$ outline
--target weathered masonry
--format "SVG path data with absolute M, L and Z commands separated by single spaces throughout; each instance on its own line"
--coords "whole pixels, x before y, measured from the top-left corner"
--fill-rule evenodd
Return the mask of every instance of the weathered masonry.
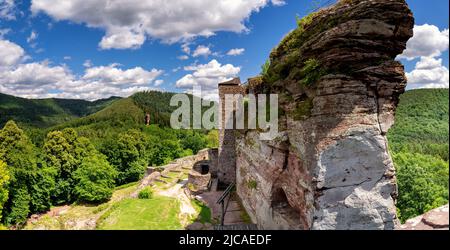
M 229 122 L 233 123 L 231 111 L 235 110 L 233 103 L 225 103 L 225 95 L 229 94 L 231 95 L 240 94 L 244 94 L 242 86 L 240 84 L 240 79 L 233 79 L 233 80 L 219 84 L 218 89 L 219 89 L 220 115 L 221 128 L 219 132 L 219 145 L 218 160 L 220 164 L 218 165 L 219 169 L 218 176 L 220 184 L 228 184 L 232 183 L 235 179 L 236 173 L 236 144 L 235 131 L 232 129 L 226 129 L 226 123 Z M 227 110 L 231 113 L 226 114 L 225 110 Z M 225 105 L 232 105 L 227 108 Z
M 395 203 L 397 190 L 394 166 L 388 151 L 386 133 L 393 123 L 395 111 L 400 94 L 404 92 L 406 81 L 403 65 L 393 59 L 406 48 L 406 43 L 411 36 L 414 22 L 413 15 L 404 0 L 341 0 L 336 4 L 311 15 L 299 22 L 299 27 L 286 36 L 270 55 L 270 67 L 263 76 L 249 79 L 248 85 L 240 85 L 237 79 L 219 85 L 219 96 L 223 106 L 223 94 L 247 92 L 258 94 L 279 94 L 279 133 L 276 139 L 271 141 L 260 141 L 258 130 L 221 130 L 218 169 L 219 180 L 225 183 L 236 182 L 237 192 L 252 220 L 260 229 L 393 229 L 397 222 Z

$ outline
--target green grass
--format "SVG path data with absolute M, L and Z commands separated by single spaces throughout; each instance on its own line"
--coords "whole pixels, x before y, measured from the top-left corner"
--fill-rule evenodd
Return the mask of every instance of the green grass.
M 98 217 L 98 221 L 108 217 L 110 213 L 116 205 L 121 200 L 131 195 L 137 188 L 136 182 L 134 185 L 122 188 L 114 191 L 113 195 L 110 201 L 104 203 L 97 206 L 82 204 L 72 204 L 69 209 L 59 216 L 54 216 L 44 215 L 40 218 L 34 223 L 28 223 L 24 229 L 33 230 L 31 229 L 62 230 L 67 230 L 74 229 L 73 226 L 74 223 L 67 223 L 69 222 L 73 222 L 85 220 L 96 220 Z M 80 228 L 83 229 L 88 229 L 86 228 Z
M 179 172 L 170 172 L 166 175 L 172 179 L 172 180 L 177 179 L 180 177 L 181 173 Z
M 115 204 L 114 208 L 111 209 L 109 215 L 97 224 L 97 229 L 108 230 L 172 230 L 183 229 L 183 228 L 178 217 L 180 211 L 179 206 L 179 202 L 175 199 L 157 196 L 151 199 L 125 199 Z
M 247 212 L 243 209 L 242 208 L 240 215 L 241 220 L 245 223 L 247 224 L 251 224 L 252 222 L 250 217 Z
M 114 188 L 115 191 L 123 189 L 130 187 L 135 186 L 139 184 L 139 182 L 130 182 L 132 183 L 123 184 L 125 185 L 118 186 Z
M 192 205 L 199 214 L 198 215 L 196 219 L 194 220 L 202 223 L 211 223 L 211 209 L 205 204 L 197 200 L 193 200 L 191 201 Z
M 154 181 L 153 183 L 155 187 L 159 188 L 160 189 L 164 189 L 166 187 L 167 183 L 162 182 L 158 181 Z

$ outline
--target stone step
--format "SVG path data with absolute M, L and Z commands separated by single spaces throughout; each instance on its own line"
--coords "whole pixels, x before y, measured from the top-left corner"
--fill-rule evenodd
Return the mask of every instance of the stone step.
M 155 179 L 155 182 L 159 182 L 167 184 L 168 183 L 164 180 L 159 179 Z
M 224 224 L 228 225 L 235 224 L 242 224 L 243 222 L 242 218 L 241 217 L 241 211 L 239 210 L 235 211 L 227 211 L 225 215 Z
M 229 203 L 226 211 L 228 212 L 226 213 L 233 211 L 240 211 L 242 210 L 239 204 L 237 203 L 239 202 L 234 201 L 230 201 L 230 203 Z
M 236 224 L 234 225 L 222 225 L 224 226 L 218 225 L 214 225 L 214 230 L 258 230 L 257 225 L 255 224 Z
M 211 189 L 210 190 L 214 192 L 217 191 L 218 183 L 218 178 L 214 178 L 212 181 Z

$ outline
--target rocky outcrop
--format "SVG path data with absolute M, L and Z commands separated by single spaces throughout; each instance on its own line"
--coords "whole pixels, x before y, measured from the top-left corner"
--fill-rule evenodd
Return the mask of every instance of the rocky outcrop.
M 403 66 L 393 59 L 405 49 L 407 40 L 412 36 L 413 16 L 404 0 L 341 0 L 337 4 L 306 17 L 299 22 L 299 27 L 284 38 L 278 47 L 273 50 L 270 57 L 271 65 L 263 77 L 250 79 L 247 92 L 256 93 L 278 93 L 280 101 L 280 132 L 274 141 L 262 141 L 259 137 L 260 131 L 245 130 L 237 134 L 236 153 L 236 171 L 237 191 L 252 219 L 261 229 L 394 229 L 397 220 L 395 202 L 397 192 L 394 166 L 388 151 L 386 133 L 393 123 L 395 110 L 400 94 L 404 92 L 406 81 Z
M 449 203 L 447 205 L 434 209 L 424 214 L 411 219 L 407 220 L 405 224 L 401 225 L 396 229 L 401 230 L 449 230 Z

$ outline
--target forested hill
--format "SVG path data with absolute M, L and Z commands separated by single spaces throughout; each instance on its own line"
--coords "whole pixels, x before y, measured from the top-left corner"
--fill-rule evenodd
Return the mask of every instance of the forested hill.
M 170 106 L 170 100 L 176 93 L 153 91 L 137 92 L 128 98 L 122 98 L 111 102 L 99 111 L 89 115 L 75 119 L 70 119 L 53 126 L 43 129 L 26 129 L 27 133 L 36 145 L 42 145 L 44 139 L 48 132 L 56 130 L 62 130 L 65 128 L 74 128 L 80 136 L 88 137 L 96 146 L 102 143 L 107 139 L 111 139 L 115 137 L 120 133 L 124 132 L 130 129 L 141 128 L 145 123 L 145 117 L 148 113 L 150 117 L 150 124 L 154 124 L 168 128 L 170 127 L 170 119 L 171 113 L 179 106 Z M 191 107 L 193 98 L 198 98 L 188 94 Z M 210 107 L 202 107 L 203 111 Z
M 398 189 L 399 195 L 397 205 L 401 221 L 420 215 L 432 209 L 448 203 L 449 195 L 449 89 L 420 89 L 408 91 L 401 96 L 395 119 L 395 125 L 388 131 L 388 138 L 391 154 L 393 158 L 397 173 Z
M 74 119 L 92 114 L 104 108 L 120 98 L 118 97 L 112 97 L 91 102 L 86 100 L 60 99 L 51 98 L 47 99 L 29 99 L 17 97 L 0 93 L 0 127 L 3 127 L 8 120 L 13 120 L 22 125 L 22 126 L 44 128 L 63 123 Z
M 449 89 L 418 89 L 408 91 L 402 95 L 400 101 L 396 114 L 394 126 L 389 131 L 388 136 L 391 149 L 397 152 L 401 151 L 405 151 L 435 156 L 448 161 L 449 131 Z
M 170 99 L 177 93 L 153 91 L 145 91 L 136 93 L 128 98 L 124 98 L 113 103 L 101 110 L 95 113 L 82 118 L 63 123 L 53 128 L 59 129 L 67 127 L 94 126 L 102 126 L 106 122 L 108 126 L 115 127 L 119 126 L 130 127 L 139 126 L 144 124 L 146 114 L 150 115 L 150 124 L 157 124 L 166 127 L 170 125 L 170 119 L 171 113 L 179 106 L 170 106 Z M 194 97 L 191 95 L 187 95 L 190 101 L 191 109 L 192 111 L 192 101 Z M 202 107 L 203 111 L 210 107 Z

